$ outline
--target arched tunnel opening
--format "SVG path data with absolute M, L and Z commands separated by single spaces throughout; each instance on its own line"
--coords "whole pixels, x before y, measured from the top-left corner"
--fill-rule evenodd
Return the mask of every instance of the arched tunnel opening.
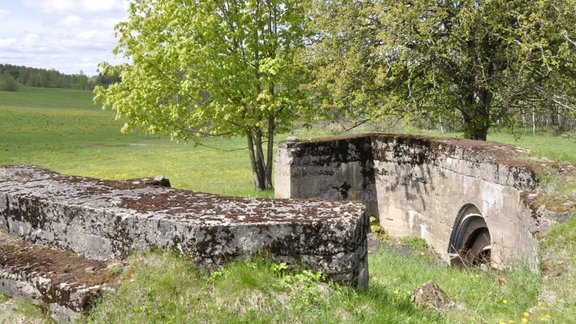
M 448 251 L 451 265 L 457 265 L 466 267 L 471 266 L 478 266 L 484 264 L 490 264 L 491 260 L 491 238 L 489 229 L 483 216 L 475 205 L 469 204 L 463 207 L 459 212 L 457 216 L 452 231 Z

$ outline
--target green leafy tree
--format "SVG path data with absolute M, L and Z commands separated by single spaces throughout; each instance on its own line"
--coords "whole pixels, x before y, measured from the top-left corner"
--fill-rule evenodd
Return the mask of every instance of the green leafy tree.
M 131 2 L 128 20 L 116 26 L 120 41 L 114 53 L 129 59 L 130 63 L 114 66 L 103 63 L 101 69 L 120 72 L 121 81 L 106 88 L 101 86 L 95 88 L 95 100 L 100 100 L 105 108 L 115 109 L 118 118 L 127 117 L 128 121 L 123 130 L 128 131 L 138 127 L 149 133 L 166 133 L 174 139 L 199 141 L 206 136 L 246 136 L 256 189 L 272 188 L 273 143 L 275 134 L 290 129 L 293 121 L 303 117 L 306 112 L 307 100 L 299 87 L 306 79 L 306 70 L 295 62 L 296 51 L 303 46 L 306 19 L 302 1 L 290 0 L 254 0 L 248 1 L 210 0 L 206 1 L 146 0 Z
M 18 83 L 12 75 L 6 70 L 1 76 L 0 74 L 0 91 L 18 91 L 19 85 Z
M 573 119 L 575 112 L 576 14 L 576 0 L 542 0 L 534 1 L 512 0 L 399 0 L 363 0 L 355 1 L 315 1 L 310 11 L 314 22 L 312 44 L 306 52 L 309 62 L 315 66 L 315 80 L 310 87 L 325 111 L 331 114 L 373 119 L 392 114 L 408 119 L 419 118 L 434 122 L 445 116 L 460 116 L 465 137 L 475 139 L 485 140 L 489 129 L 497 123 L 512 121 L 526 109 L 541 109 L 552 106 Z

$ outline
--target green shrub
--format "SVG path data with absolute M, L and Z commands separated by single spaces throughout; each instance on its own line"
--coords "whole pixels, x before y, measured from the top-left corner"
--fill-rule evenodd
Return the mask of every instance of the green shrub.
M 14 92 L 19 90 L 19 85 L 18 83 L 8 71 L 5 71 L 3 75 L 1 76 L 0 77 L 0 91 L 12 91 Z

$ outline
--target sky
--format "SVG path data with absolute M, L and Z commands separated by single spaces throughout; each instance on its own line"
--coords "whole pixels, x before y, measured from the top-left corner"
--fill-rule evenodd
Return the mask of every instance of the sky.
M 122 60 L 114 57 L 112 51 L 117 42 L 114 33 L 114 25 L 127 18 L 128 0 L 0 0 L 0 64 L 8 64 L 49 69 L 54 69 L 67 74 L 77 74 L 81 71 L 88 76 L 97 74 L 98 63 L 105 61 L 112 63 L 117 63 Z

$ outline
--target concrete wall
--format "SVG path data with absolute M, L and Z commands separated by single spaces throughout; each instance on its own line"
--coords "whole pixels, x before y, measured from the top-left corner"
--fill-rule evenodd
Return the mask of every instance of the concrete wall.
M 538 218 L 524 198 L 532 189 L 537 181 L 537 176 L 528 165 L 513 157 L 521 152 L 513 146 L 475 141 L 378 134 L 370 134 L 361 136 L 280 143 L 275 186 L 277 197 L 317 197 L 332 200 L 360 200 L 366 202 L 371 213 L 376 216 L 385 230 L 393 236 L 416 236 L 425 239 L 443 259 L 448 260 L 454 256 L 449 246 L 454 238 L 453 230 L 459 227 L 458 216 L 470 206 L 477 210 L 488 228 L 491 253 L 491 264 L 496 267 L 506 267 L 524 263 L 535 269 L 538 262 L 536 234 L 541 228 Z
M 132 251 L 146 250 L 152 247 L 175 249 L 201 266 L 213 268 L 223 265 L 226 261 L 245 257 L 260 251 L 268 251 L 274 260 L 303 265 L 322 271 L 334 280 L 364 287 L 368 282 L 367 247 L 368 218 L 363 205 L 349 202 L 306 201 L 236 198 L 149 186 L 137 181 L 108 181 L 63 175 L 32 166 L 0 167 L 0 228 L 30 241 L 73 251 L 83 256 L 99 260 L 123 258 Z

